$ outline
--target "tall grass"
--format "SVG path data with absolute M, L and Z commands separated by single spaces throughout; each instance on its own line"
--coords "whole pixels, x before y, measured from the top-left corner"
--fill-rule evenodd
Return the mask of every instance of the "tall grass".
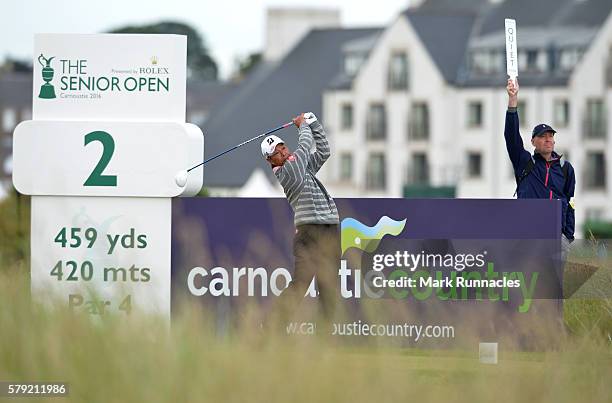
M 217 337 L 210 315 L 200 307 L 184 305 L 174 317 L 170 328 L 162 319 L 151 316 L 134 317 L 127 321 L 113 316 L 95 320 L 72 312 L 51 300 L 41 304 L 30 302 L 26 235 L 5 242 L 7 234 L 20 228 L 27 233 L 28 221 L 8 222 L 16 213 L 15 200 L 0 204 L 0 257 L 0 381 L 60 381 L 70 383 L 69 397 L 56 401 L 93 402 L 354 402 L 440 401 L 475 402 L 507 401 L 609 402 L 612 395 L 612 347 L 605 330 L 612 316 L 607 314 L 609 299 L 595 304 L 579 300 L 566 304 L 566 320 L 572 333 L 553 351 L 532 353 L 501 351 L 499 365 L 479 364 L 476 351 L 430 350 L 404 349 L 372 345 L 344 346 L 330 344 L 328 340 L 307 337 L 277 338 L 252 326 L 233 333 L 231 337 Z
M 30 216 L 30 198 L 13 192 L 10 196 L 4 199 L 0 199 L 0 271 L 5 271 L 17 267 L 21 264 L 27 263 L 29 256 Z
M 195 307 L 183 307 L 169 330 L 164 322 L 154 317 L 145 317 L 127 322 L 113 316 L 98 321 L 61 309 L 49 310 L 49 306 L 32 304 L 28 294 L 28 282 L 25 276 L 13 273 L 0 275 L 0 379 L 15 381 L 62 381 L 70 383 L 68 402 L 191 402 L 252 401 L 256 402 L 371 401 L 504 401 L 607 402 L 612 394 L 612 356 L 610 346 L 604 338 L 582 337 L 567 339 L 559 351 L 536 353 L 501 353 L 499 364 L 494 366 L 479 364 L 476 354 L 456 351 L 418 351 L 370 346 L 344 347 L 330 345 L 318 339 L 308 338 L 277 339 L 258 332 L 243 332 L 230 339 L 216 336 L 206 318 L 206 313 Z

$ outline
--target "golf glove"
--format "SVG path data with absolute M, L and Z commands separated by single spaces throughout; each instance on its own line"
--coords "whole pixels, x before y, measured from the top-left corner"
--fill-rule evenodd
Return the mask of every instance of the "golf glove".
M 304 118 L 305 122 L 309 125 L 318 120 L 314 113 L 310 112 L 308 112 L 304 114 Z

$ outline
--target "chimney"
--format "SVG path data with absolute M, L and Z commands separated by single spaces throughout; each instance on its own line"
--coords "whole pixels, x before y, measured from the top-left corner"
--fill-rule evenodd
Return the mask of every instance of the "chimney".
M 264 60 L 269 61 L 276 61 L 281 59 L 311 30 L 315 28 L 338 28 L 341 26 L 340 19 L 340 11 L 337 9 L 315 8 L 268 8 L 266 15 L 266 36 L 264 54 Z

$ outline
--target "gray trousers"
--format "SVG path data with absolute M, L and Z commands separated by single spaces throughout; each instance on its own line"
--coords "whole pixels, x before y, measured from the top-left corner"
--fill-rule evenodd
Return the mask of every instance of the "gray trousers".
M 294 241 L 295 268 L 292 281 L 279 298 L 280 309 L 282 313 L 281 320 L 287 320 L 288 316 L 295 311 L 303 298 L 312 280 L 315 275 L 319 293 L 319 298 L 324 318 L 328 320 L 332 319 L 334 314 L 337 296 L 338 269 L 341 255 L 339 224 L 308 224 L 298 226 Z

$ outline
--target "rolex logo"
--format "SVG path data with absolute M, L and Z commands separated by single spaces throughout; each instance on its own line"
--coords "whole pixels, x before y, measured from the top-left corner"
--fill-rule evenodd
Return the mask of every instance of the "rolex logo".
M 155 66 L 158 64 L 158 58 L 156 56 L 152 56 L 151 59 L 151 64 Z

